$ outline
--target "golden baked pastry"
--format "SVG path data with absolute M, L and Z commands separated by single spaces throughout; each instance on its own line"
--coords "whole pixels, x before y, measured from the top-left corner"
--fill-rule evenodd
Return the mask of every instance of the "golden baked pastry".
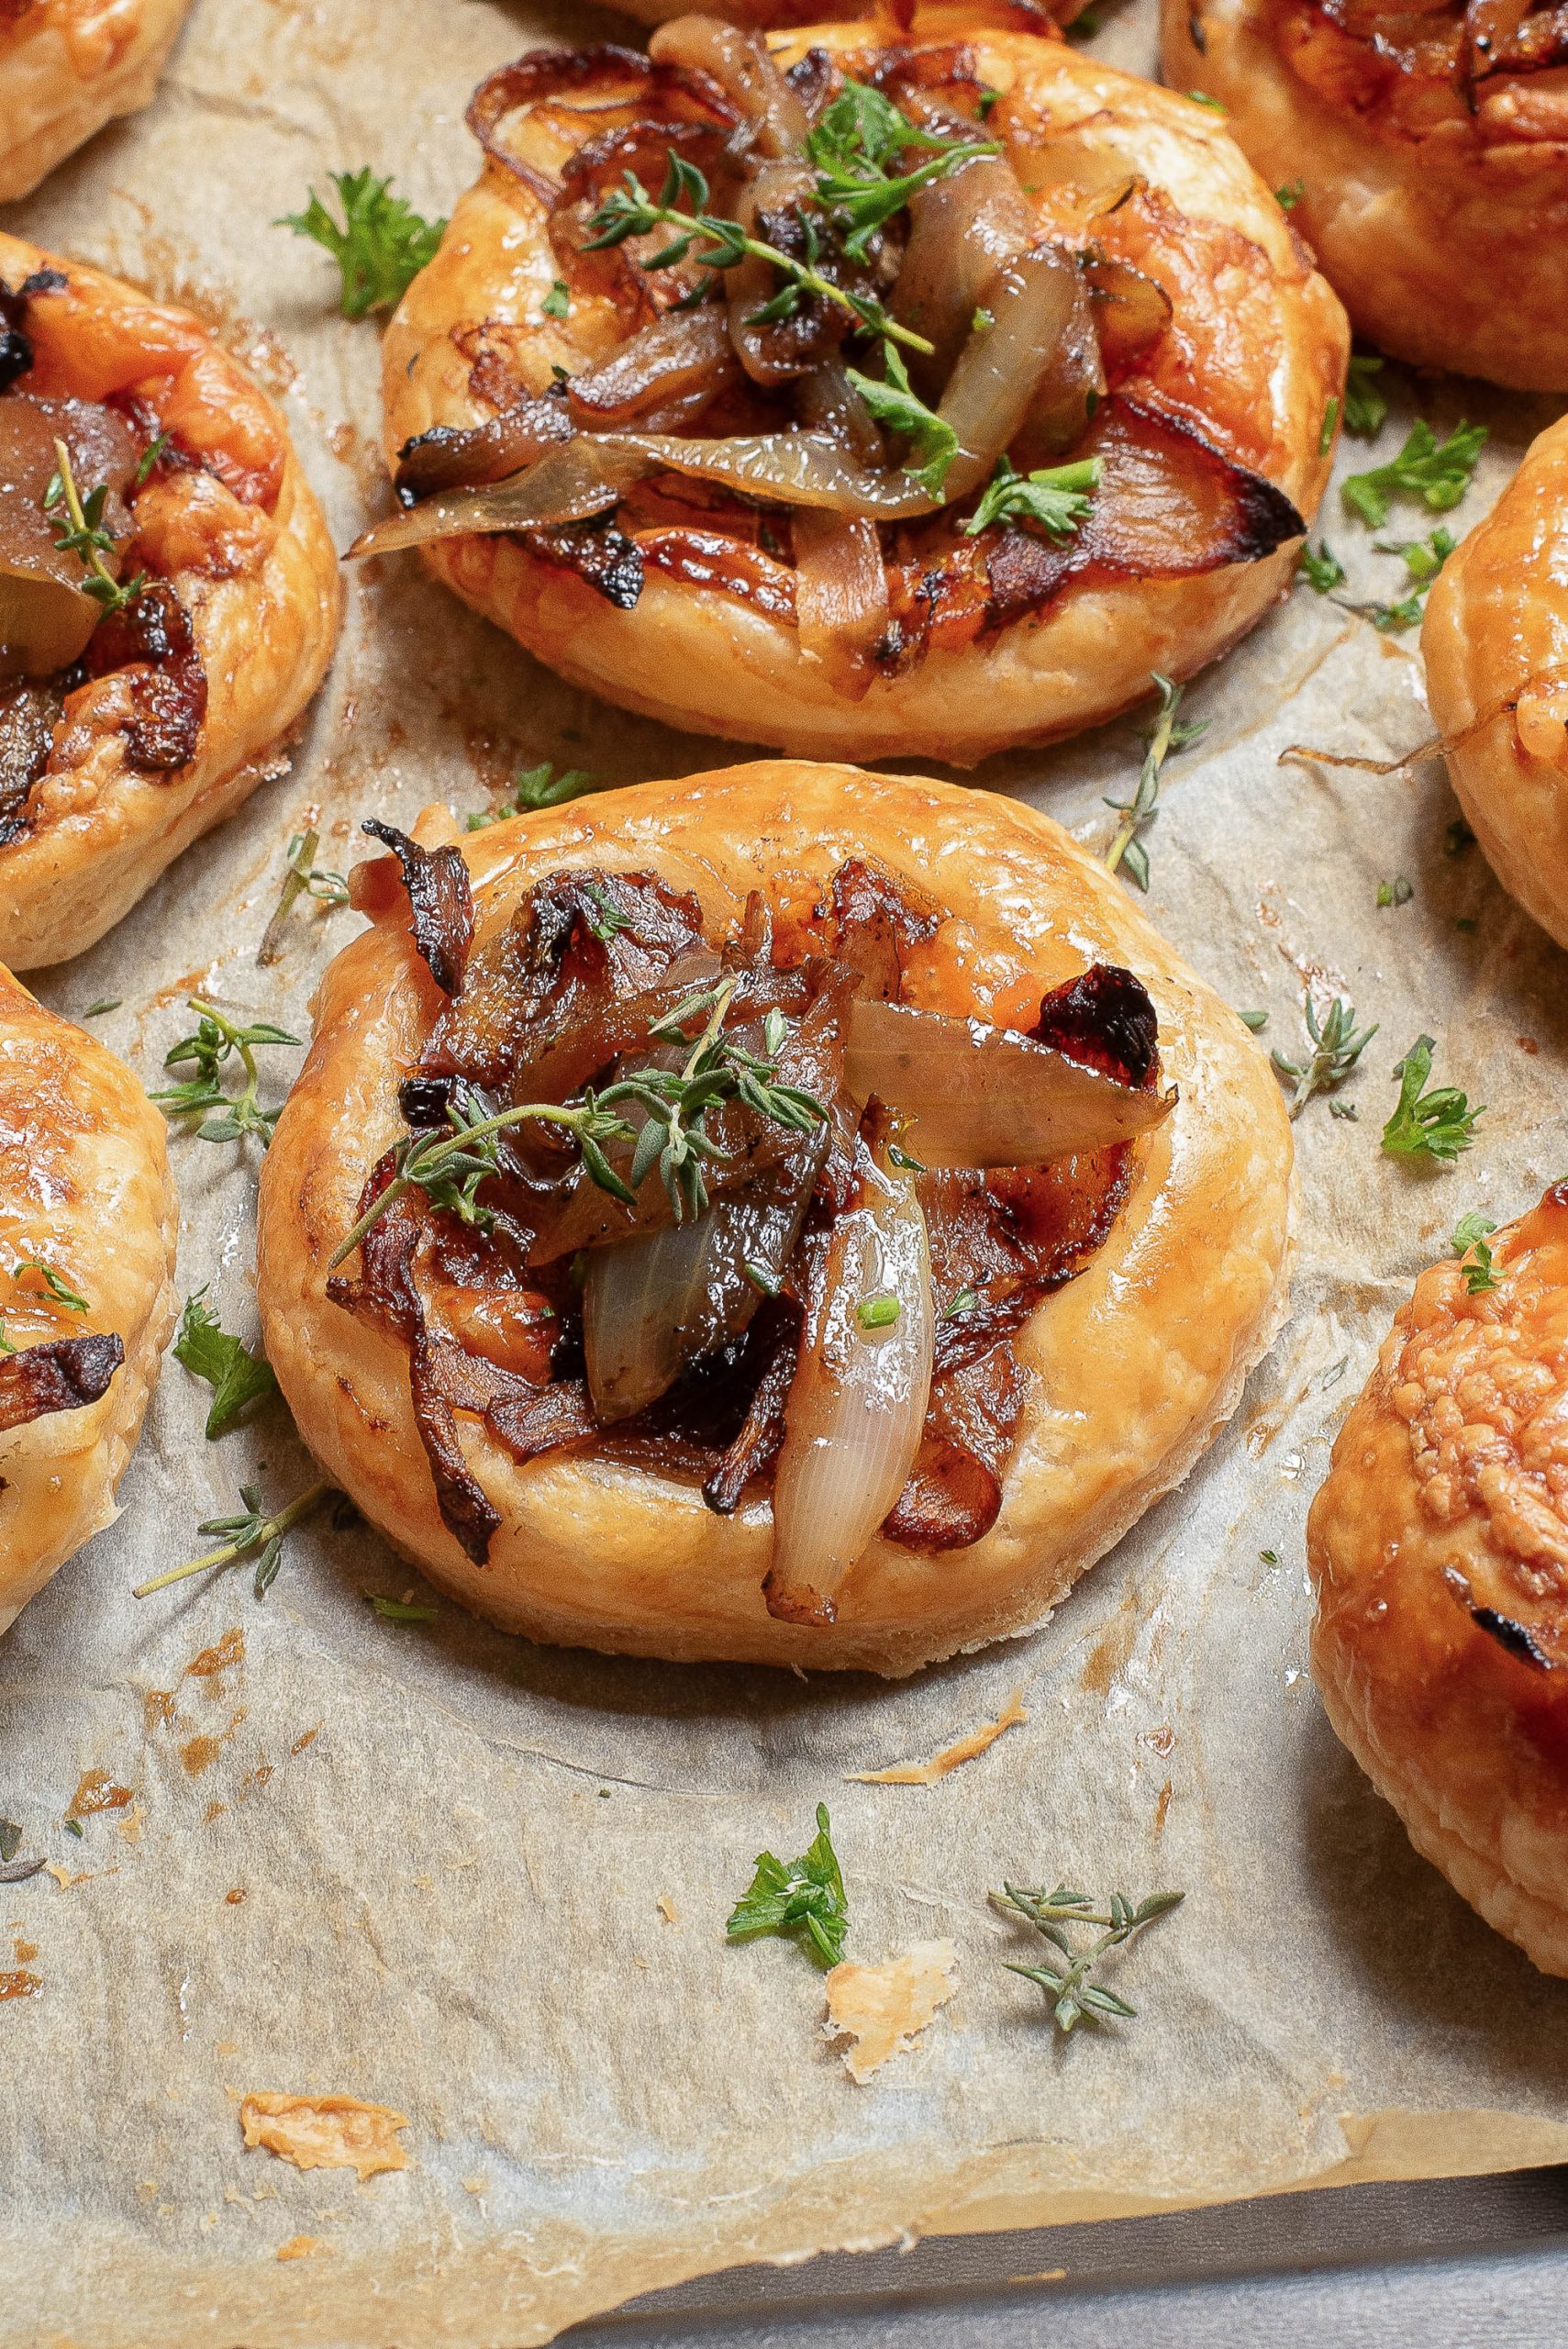
M 0 941 L 13 966 L 25 970 L 82 952 L 114 925 L 187 843 L 231 811 L 261 781 L 262 754 L 292 727 L 324 674 L 335 640 L 341 591 L 327 527 L 273 406 L 195 317 L 151 302 L 113 279 L 0 234 Z M 60 486 L 59 442 L 70 460 L 69 496 Z
M 110 120 L 148 105 L 170 49 L 190 6 L 190 0 L 0 0 L 0 202 L 27 195 L 48 173 Z
M 1235 641 L 1284 590 L 1325 484 L 1348 344 L 1342 314 L 1271 199 L 1211 113 L 1037 34 L 917 26 L 907 42 L 860 23 L 758 37 L 690 16 L 654 35 L 650 62 L 623 50 L 534 51 L 481 85 L 469 113 L 486 163 L 389 326 L 383 351 L 387 443 L 406 511 L 365 535 L 357 552 L 418 545 L 437 574 L 563 676 L 667 722 L 818 756 L 920 753 L 967 765 L 1004 746 L 1070 733 L 1133 703 L 1154 671 L 1184 677 Z M 669 226 L 621 234 L 650 216 L 637 194 L 728 220 L 789 265 Z M 926 174 L 904 204 L 889 184 Z
M 1232 135 L 1271 187 L 1286 192 L 1291 225 L 1300 230 L 1361 334 L 1394 357 L 1523 389 L 1568 389 L 1568 42 L 1560 8 L 1526 0 L 1497 14 L 1453 0 L 1404 12 L 1366 0 L 1162 0 L 1164 78 L 1220 100 Z
M 1503 885 L 1561 945 L 1568 946 L 1568 418 L 1539 436 L 1489 517 L 1467 536 L 1445 565 L 1429 594 L 1421 640 L 1429 706 L 1445 743 L 1450 774 L 1464 812 Z
M 1318 1598 L 1312 1650 L 1314 1673 L 1336 1732 L 1401 1817 L 1414 1844 L 1496 1928 L 1518 1943 L 1543 1971 L 1568 1975 L 1568 1183 L 1562 1183 L 1480 1251 L 1426 1271 L 1383 1346 L 1377 1366 L 1342 1429 L 1308 1521 L 1308 1559 Z
M 114 1491 L 136 1442 L 174 1318 L 173 1273 L 179 1208 L 168 1169 L 164 1121 L 130 1072 L 99 1041 L 45 1008 L 0 967 L 0 1634 L 61 1564 L 116 1516 Z
M 921 780 L 784 760 L 610 794 L 454 840 L 443 809 L 421 818 L 419 845 L 382 830 L 398 855 L 358 868 L 354 901 L 374 919 L 323 976 L 313 1046 L 265 1158 L 260 1197 L 259 1294 L 268 1353 L 306 1443 L 376 1525 L 455 1598 L 508 1631 L 607 1651 L 908 1673 L 929 1660 L 1035 1625 L 1158 1496 L 1184 1477 L 1229 1410 L 1284 1311 L 1292 1192 L 1290 1127 L 1266 1063 L 1233 1014 L 1176 959 L 1113 879 L 1051 821 L 1012 801 Z M 632 1210 L 584 1171 L 581 1141 L 529 1117 L 507 1130 L 499 1174 L 447 1130 L 498 1106 L 588 1100 L 649 1137 L 599 1140 Z M 719 1106 L 687 1159 L 650 1083 L 704 1084 L 717 1066 Z M 695 1171 L 712 1203 L 693 1221 Z M 735 1095 L 748 1068 L 768 1097 Z

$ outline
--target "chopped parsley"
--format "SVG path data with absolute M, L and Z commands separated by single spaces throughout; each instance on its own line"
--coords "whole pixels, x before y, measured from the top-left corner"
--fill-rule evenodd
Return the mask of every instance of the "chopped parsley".
M 1343 408 L 1345 430 L 1358 438 L 1374 438 L 1388 415 L 1388 400 L 1373 379 L 1382 372 L 1385 362 L 1380 356 L 1355 356 L 1349 361 Z
M 1462 422 L 1446 440 L 1439 443 L 1429 425 L 1418 419 L 1397 455 L 1386 464 L 1347 478 L 1341 486 L 1345 504 L 1373 529 L 1384 527 L 1395 497 L 1423 501 L 1429 509 L 1442 513 L 1457 506 L 1468 489 L 1482 448 L 1488 437 L 1486 428 Z
M 186 1299 L 172 1351 L 183 1365 L 215 1390 L 206 1424 L 206 1438 L 215 1440 L 233 1426 L 250 1403 L 276 1391 L 276 1378 L 261 1353 L 249 1350 L 239 1338 L 224 1331 L 217 1317 L 205 1302 L 206 1292 L 205 1286 Z
M 1327 595 L 1344 582 L 1346 574 L 1343 567 L 1324 540 L 1315 551 L 1308 542 L 1304 542 L 1300 561 L 1301 573 L 1318 595 Z
M 1485 1112 L 1481 1107 L 1472 1110 L 1466 1094 L 1451 1086 L 1427 1087 L 1431 1073 L 1435 1041 L 1423 1034 L 1393 1071 L 1400 1085 L 1399 1101 L 1383 1130 L 1382 1148 L 1389 1154 L 1412 1160 L 1451 1163 L 1473 1144 L 1476 1122 Z
M 413 211 L 404 199 L 392 195 L 390 179 L 377 178 L 368 167 L 358 172 L 329 174 L 343 214 L 340 223 L 313 190 L 302 214 L 282 216 L 275 223 L 320 244 L 338 263 L 341 281 L 339 306 L 343 317 L 355 321 L 373 311 L 394 308 L 414 278 L 434 257 L 447 224 L 444 218 L 428 221 Z
M 929 407 L 913 390 L 903 358 L 892 341 L 883 343 L 886 381 L 870 377 L 851 367 L 845 372 L 876 421 L 910 438 L 912 454 L 904 468 L 935 501 L 940 498 L 949 468 L 960 448 L 955 428 Z
M 1029 524 L 1061 542 L 1074 534 L 1091 512 L 1092 493 L 1100 486 L 1104 462 L 1096 457 L 1018 475 L 1004 453 L 972 519 L 964 527 L 972 537 L 1000 521 Z
M 842 1959 L 850 1919 L 841 1873 L 830 1839 L 830 1818 L 826 1806 L 818 1803 L 816 1813 L 817 1833 L 803 1856 L 786 1865 L 767 1850 L 757 1855 L 753 1881 L 727 1920 L 727 1938 L 737 1943 L 769 1935 L 793 1939 L 823 1969 L 833 1967 Z
M 1488 1243 L 1489 1237 L 1496 1229 L 1496 1222 L 1478 1211 L 1473 1211 L 1462 1219 L 1453 1230 L 1451 1244 L 1456 1255 L 1465 1260 L 1462 1266 L 1468 1294 L 1474 1296 L 1496 1289 L 1499 1285 L 1494 1271 L 1492 1251 Z

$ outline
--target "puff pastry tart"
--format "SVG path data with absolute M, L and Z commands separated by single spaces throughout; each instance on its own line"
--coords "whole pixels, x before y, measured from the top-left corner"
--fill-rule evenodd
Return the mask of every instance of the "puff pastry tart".
M 262 779 L 261 755 L 288 730 L 322 676 L 335 639 L 341 591 L 325 523 L 273 406 L 193 316 L 152 303 L 111 278 L 0 235 L 0 941 L 15 967 L 28 969 L 83 952 L 120 918 L 185 845 L 231 810 Z
M 1359 332 L 1396 357 L 1524 389 L 1568 389 L 1568 35 L 1561 7 L 1530 0 L 1445 0 L 1405 10 L 1375 0 L 1163 0 L 1163 72 L 1170 83 L 1221 100 L 1232 135 L 1271 186 L 1292 191 L 1291 220 L 1309 243 Z
M 366 535 L 360 551 L 419 545 L 438 575 L 566 677 L 670 722 L 813 754 L 922 752 L 966 765 L 1006 744 L 1070 733 L 1135 701 L 1152 670 L 1185 676 L 1239 638 L 1282 591 L 1327 476 L 1326 415 L 1346 363 L 1342 312 L 1212 114 L 1039 35 L 985 29 L 898 36 L 861 23 L 760 37 L 692 16 L 660 28 L 648 59 L 616 49 L 531 52 L 483 84 L 469 111 L 485 166 L 387 330 L 383 386 L 402 513 Z
M 1241 1029 L 1061 829 L 1021 806 L 950 785 L 787 761 L 634 789 L 432 848 L 382 830 L 395 854 L 359 867 L 355 900 L 374 920 L 324 976 L 314 1046 L 268 1152 L 261 1193 L 260 1297 L 269 1354 L 306 1442 L 375 1523 L 456 1598 L 506 1629 L 608 1651 L 906 1672 L 1037 1621 L 1206 1447 L 1282 1312 L 1291 1200 L 1290 1130 L 1266 1065 Z
M 28 194 L 51 169 L 111 119 L 138 110 L 149 102 L 170 49 L 190 6 L 190 0 L 0 0 L 0 201 L 9 202 Z
M 115 1517 L 114 1490 L 134 1448 L 174 1317 L 173 1270 L 179 1210 L 167 1163 L 164 1121 L 130 1073 L 103 1044 L 45 1008 L 0 967 L 0 1633 L 65 1560 Z
M 1568 418 L 1540 434 L 1491 513 L 1461 544 L 1430 591 L 1422 638 L 1429 706 L 1445 741 L 1451 779 L 1489 861 L 1506 887 L 1559 943 L 1568 948 Z
M 1488 1920 L 1548 1972 L 1568 1975 L 1568 1182 L 1491 1241 L 1490 1264 L 1473 1253 L 1424 1273 L 1385 1343 L 1375 1371 L 1343 1427 L 1308 1521 L 1308 1558 L 1318 1598 L 1312 1664 L 1334 1730 L 1399 1814 L 1415 1845 Z

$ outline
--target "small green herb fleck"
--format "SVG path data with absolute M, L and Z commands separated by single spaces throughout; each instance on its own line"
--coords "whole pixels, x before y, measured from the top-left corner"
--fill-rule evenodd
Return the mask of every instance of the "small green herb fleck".
M 1270 1016 L 1268 1008 L 1240 1009 L 1238 1016 L 1246 1027 L 1256 1034 L 1267 1027 Z
M 1474 1296 L 1496 1289 L 1499 1285 L 1494 1271 L 1493 1253 L 1487 1241 L 1497 1227 L 1493 1220 L 1478 1211 L 1473 1211 L 1462 1218 L 1453 1230 L 1451 1244 L 1456 1255 L 1465 1259 L 1463 1270 L 1468 1294 Z
M 1327 455 L 1332 447 L 1338 425 L 1340 406 L 1340 397 L 1336 395 L 1329 397 L 1326 405 L 1319 432 L 1319 455 Z
M 1382 1148 L 1390 1155 L 1450 1163 L 1473 1144 L 1475 1125 L 1485 1110 L 1471 1108 L 1465 1093 L 1449 1085 L 1426 1090 L 1431 1072 L 1435 1044 L 1432 1037 L 1422 1035 L 1393 1072 L 1400 1085 L 1399 1101 L 1383 1130 Z
M 349 903 L 347 879 L 338 872 L 317 867 L 315 861 L 319 846 L 319 834 L 314 826 L 291 837 L 286 853 L 286 873 L 278 901 L 266 928 L 256 957 L 258 967 L 269 967 L 281 957 L 284 929 L 297 899 L 305 894 L 333 908 Z
M 83 1839 L 84 1831 L 81 1820 L 67 1817 L 62 1822 L 66 1831 L 78 1839 Z
M 870 1331 L 893 1327 L 900 1319 L 901 1306 L 897 1297 L 883 1294 L 862 1300 L 857 1307 L 857 1317 L 862 1328 Z
M 1462 423 L 1440 444 L 1424 419 L 1416 423 L 1398 454 L 1385 465 L 1347 478 L 1341 486 L 1345 504 L 1373 529 L 1382 528 L 1396 495 L 1419 500 L 1434 511 L 1448 511 L 1459 504 L 1469 486 L 1481 449 L 1488 436 L 1485 429 Z
M 368 167 L 358 172 L 329 174 L 343 213 L 340 224 L 313 191 L 303 213 L 284 216 L 274 223 L 319 243 L 338 263 L 340 274 L 339 313 L 350 321 L 395 306 L 415 276 L 433 259 L 447 224 L 444 219 L 427 221 L 391 192 L 391 179 L 377 178 Z
M 1272 1549 L 1260 1550 L 1258 1554 L 1261 1562 L 1271 1567 L 1277 1567 L 1280 1563 L 1278 1553 Z
M 1113 1949 L 1129 1943 L 1147 1927 L 1174 1910 L 1185 1897 L 1180 1892 L 1157 1892 L 1138 1902 L 1114 1891 L 1104 1908 L 1096 1908 L 1090 1897 L 1060 1885 L 1050 1892 L 1008 1885 L 990 1898 L 1005 1913 L 1027 1920 L 1058 1954 L 1033 1966 L 1008 1961 L 1008 1968 L 1044 1990 L 1055 2026 L 1066 2036 L 1084 2021 L 1135 2018 L 1138 2009 L 1092 1978 Z M 1086 1928 L 1099 1928 L 1091 1941 L 1073 1941 L 1073 1932 Z
M 171 444 L 172 433 L 166 430 L 158 435 L 144 452 L 139 462 L 134 478 L 134 487 L 139 490 L 143 487 Z
M 1374 438 L 1388 414 L 1388 401 L 1373 379 L 1382 372 L 1385 362 L 1381 357 L 1356 355 L 1350 359 L 1344 398 L 1344 421 L 1346 431 L 1358 438 Z
M 14 1269 L 14 1275 L 18 1281 L 24 1270 L 39 1273 L 50 1298 L 74 1313 L 91 1310 L 88 1300 L 72 1288 L 55 1270 L 38 1259 L 22 1259 Z
M 1413 885 L 1405 875 L 1397 875 L 1390 879 L 1380 881 L 1377 886 L 1375 902 L 1379 909 L 1402 906 L 1411 901 L 1414 894 Z
M 543 314 L 556 319 L 565 319 L 570 314 L 570 297 L 569 289 L 564 280 L 558 278 L 553 281 L 550 291 L 543 297 L 541 307 Z
M 439 1609 L 432 1604 L 416 1604 L 382 1594 L 366 1592 L 365 1597 L 378 1617 L 389 1621 L 403 1624 L 423 1624 L 438 1620 Z
M 975 1309 L 980 1301 L 977 1293 L 973 1288 L 966 1286 L 959 1290 L 941 1311 L 939 1318 L 944 1319 L 962 1318 Z
M 607 787 L 584 771 L 571 768 L 557 774 L 553 762 L 546 762 L 519 771 L 511 786 L 509 799 L 493 811 L 468 815 L 466 829 L 475 832 L 514 814 L 532 812 L 565 804 L 579 796 Z
M 817 1833 L 803 1856 L 786 1865 L 766 1850 L 757 1856 L 753 1881 L 727 1920 L 727 1937 L 735 1943 L 770 1934 L 793 1939 L 826 1971 L 842 1959 L 850 1918 L 840 1868 L 832 1846 L 828 1809 L 820 1802 L 816 1810 Z
M 1303 199 L 1306 194 L 1305 183 L 1300 177 L 1275 190 L 1275 199 L 1282 209 L 1287 213 L 1294 209 Z
M 206 1437 L 214 1441 L 233 1426 L 250 1403 L 277 1390 L 275 1375 L 262 1355 L 248 1349 L 239 1338 L 224 1331 L 217 1319 L 206 1303 L 206 1286 L 186 1299 L 173 1347 L 175 1356 L 184 1367 L 215 1390 L 206 1424 Z
M 96 1018 L 105 1015 L 121 1007 L 124 998 L 115 997 L 100 997 L 87 1007 L 82 1017 L 85 1019 Z
M 1333 1090 L 1351 1074 L 1367 1042 L 1377 1031 L 1376 1024 L 1357 1031 L 1354 1008 L 1337 996 L 1320 1016 L 1309 993 L 1303 1005 L 1305 1021 L 1313 1050 L 1305 1060 L 1293 1063 L 1276 1048 L 1271 1057 L 1278 1073 L 1293 1080 L 1295 1088 L 1290 1105 L 1290 1118 L 1297 1119 L 1308 1101 L 1317 1094 Z
M 1315 551 L 1309 543 L 1304 541 L 1300 561 L 1301 572 L 1312 588 L 1319 595 L 1327 595 L 1344 581 L 1346 574 L 1343 567 L 1324 540 Z
M 1184 688 L 1155 672 L 1151 678 L 1160 696 L 1160 707 L 1133 797 L 1126 803 L 1107 798 L 1105 803 L 1122 818 L 1105 859 L 1108 872 L 1123 869 L 1137 887 L 1147 893 L 1150 877 L 1148 849 L 1142 836 L 1157 818 L 1161 778 L 1166 757 L 1199 740 L 1207 730 L 1207 721 L 1178 721 L 1177 717 Z

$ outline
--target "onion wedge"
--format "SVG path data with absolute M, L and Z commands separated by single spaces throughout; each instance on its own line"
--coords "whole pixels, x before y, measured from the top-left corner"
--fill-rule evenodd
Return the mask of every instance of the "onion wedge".
M 435 494 L 412 509 L 395 514 L 361 533 L 347 551 L 350 559 L 391 552 L 454 536 L 496 534 L 578 521 L 614 507 L 628 488 L 653 468 L 640 455 L 619 449 L 610 439 L 582 436 L 549 451 L 526 469 L 488 485 Z
M 1175 1104 L 1176 1094 L 1130 1088 L 1026 1037 L 969 1019 L 857 996 L 851 1008 L 846 1052 L 846 1085 L 853 1100 L 876 1097 L 910 1122 L 906 1146 L 929 1167 L 1027 1165 L 1131 1139 L 1161 1123 Z
M 773 1493 L 774 1558 L 762 1589 L 769 1614 L 816 1626 L 834 1621 L 841 1584 L 903 1492 L 919 1446 L 930 1392 L 935 1324 L 929 1242 L 912 1173 L 879 1163 L 865 1177 L 861 1203 L 835 1221 L 814 1293 L 787 1407 Z

